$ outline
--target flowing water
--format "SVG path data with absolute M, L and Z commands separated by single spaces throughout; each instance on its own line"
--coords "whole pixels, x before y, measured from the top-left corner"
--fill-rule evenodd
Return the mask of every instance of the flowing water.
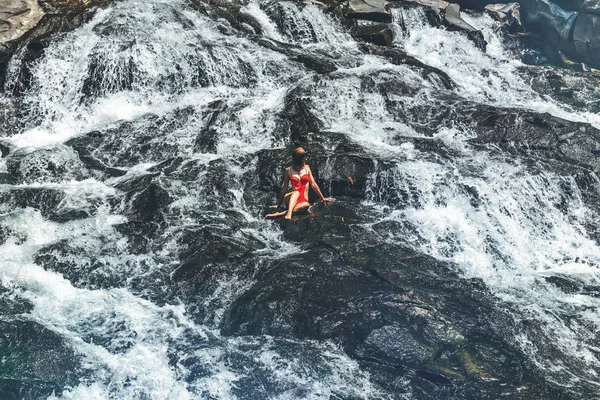
M 19 175 L 18 181 L 1 184 L 0 225 L 5 236 L 0 247 L 0 279 L 8 294 L 32 305 L 20 318 L 37 323 L 63 337 L 82 361 L 81 381 L 50 397 L 54 399 L 192 399 L 399 398 L 374 384 L 371 376 L 336 343 L 266 336 L 222 337 L 218 327 L 228 306 L 254 283 L 253 265 L 304 251 L 299 245 L 284 239 L 279 225 L 261 219 L 262 206 L 241 182 L 261 172 L 254 154 L 290 145 L 281 134 L 281 116 L 288 92 L 301 87 L 324 131 L 336 132 L 361 145 L 368 157 L 388 166 L 370 175 L 362 205 L 376 215 L 373 224 L 395 220 L 401 227 L 381 240 L 408 242 L 415 250 L 454 264 L 463 278 L 480 278 L 515 320 L 507 340 L 522 351 L 548 382 L 569 388 L 584 386 L 584 393 L 600 393 L 599 319 L 600 247 L 589 231 L 599 215 L 587 204 L 574 176 L 555 172 L 541 161 L 535 166 L 491 147 L 481 149 L 468 142 L 475 134 L 463 126 L 429 126 L 423 111 L 442 112 L 439 95 L 443 88 L 406 65 L 393 65 L 379 57 L 363 55 L 343 24 L 314 4 L 252 0 L 239 10 L 259 23 L 263 36 L 334 60 L 340 68 L 331 74 L 318 75 L 282 53 L 259 44 L 258 35 L 240 31 L 225 20 L 207 17 L 182 0 L 122 0 L 97 13 L 89 23 L 55 41 L 34 65 L 32 85 L 23 96 L 23 127 L 4 133 L 2 140 L 20 160 L 17 170 L 4 158 L 0 170 Z M 544 112 L 600 127 L 599 115 L 539 96 L 516 72 L 523 65 L 504 49 L 495 23 L 486 16 L 467 16 L 467 21 L 483 31 L 489 44 L 485 54 L 460 34 L 428 26 L 419 10 L 394 10 L 395 45 L 427 64 L 445 71 L 457 84 L 454 95 L 465 101 Z M 209 290 L 191 301 L 167 286 L 194 234 L 207 228 L 251 245 L 250 265 L 219 271 L 207 279 Z M 123 230 L 131 216 L 134 202 L 127 194 L 129 183 L 152 175 L 164 160 L 183 159 L 177 173 L 157 179 L 170 200 L 162 219 L 143 226 L 151 239 L 137 246 Z M 102 135 L 91 155 L 121 173 L 109 175 L 85 168 L 70 143 L 95 130 Z M 51 199 L 47 211 L 19 202 L 20 192 L 45 192 Z M 450 157 L 417 149 L 412 139 L 432 140 L 450 150 Z M 551 283 L 550 277 L 565 279 L 589 290 L 565 293 Z M 12 61 L 5 92 L 17 80 L 18 60 Z M 69 266 L 58 271 L 43 267 L 49 259 Z M 55 216 L 71 212 L 83 213 L 83 217 L 60 219 Z M 198 145 L 198 132 L 205 132 L 209 146 Z

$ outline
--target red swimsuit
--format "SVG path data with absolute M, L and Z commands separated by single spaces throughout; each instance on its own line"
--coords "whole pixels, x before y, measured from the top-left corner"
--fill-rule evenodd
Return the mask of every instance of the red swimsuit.
M 297 204 L 300 204 L 308 201 L 309 200 L 305 197 L 307 192 L 307 186 L 310 181 L 309 174 L 303 174 L 300 178 L 296 175 L 291 176 L 290 180 L 295 190 L 299 191 L 300 194 L 297 201 Z

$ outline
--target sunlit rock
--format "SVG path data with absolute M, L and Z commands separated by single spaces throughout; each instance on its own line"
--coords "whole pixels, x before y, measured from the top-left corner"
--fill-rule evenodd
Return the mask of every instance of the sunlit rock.
M 366 20 L 380 22 L 391 22 L 392 18 L 387 5 L 387 1 L 383 0 L 349 0 L 348 11 L 347 17 L 355 19 Z
M 520 13 L 520 7 L 519 3 L 515 3 L 503 4 L 491 4 L 486 6 L 485 9 L 486 12 L 495 19 L 500 22 L 510 31 L 522 31 L 523 29 Z

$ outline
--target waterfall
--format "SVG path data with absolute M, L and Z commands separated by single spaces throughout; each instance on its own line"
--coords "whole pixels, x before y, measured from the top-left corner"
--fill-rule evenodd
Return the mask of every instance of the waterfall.
M 0 138 L 11 153 L 0 161 L 0 298 L 31 306 L 11 319 L 35 323 L 61 338 L 77 360 L 76 379 L 52 390 L 40 389 L 35 398 L 66 399 L 280 399 L 421 398 L 411 379 L 427 380 L 447 391 L 445 380 L 430 378 L 447 372 L 420 368 L 386 387 L 387 366 L 372 367 L 363 347 L 331 336 L 319 340 L 303 332 L 277 335 L 257 330 L 245 336 L 222 333 L 232 309 L 281 263 L 309 253 L 317 241 L 289 239 L 295 229 L 261 218 L 265 204 L 274 202 L 276 190 L 288 151 L 297 141 L 313 141 L 322 187 L 329 193 L 360 175 L 339 177 L 337 151 L 373 164 L 364 179 L 365 191 L 358 199 L 332 192 L 357 215 L 354 229 L 366 231 L 380 245 L 401 245 L 446 266 L 462 280 L 480 282 L 491 295 L 489 307 L 509 317 L 513 324 L 498 329 L 529 371 L 569 398 L 597 394 L 599 317 L 600 247 L 595 236 L 599 214 L 593 198 L 600 188 L 596 175 L 573 162 L 568 169 L 548 160 L 473 141 L 478 134 L 463 116 L 465 110 L 485 106 L 540 113 L 600 128 L 600 118 L 592 109 L 580 108 L 538 93 L 522 71 L 527 68 L 504 48 L 498 24 L 486 15 L 465 15 L 465 19 L 483 32 L 489 45 L 485 54 L 459 32 L 431 27 L 421 9 L 393 9 L 394 46 L 435 70 L 365 54 L 340 19 L 316 3 L 252 0 L 239 7 L 237 23 L 184 0 L 121 0 L 96 13 L 88 23 L 52 42 L 32 65 L 30 86 L 18 99 L 23 118 Z M 333 63 L 335 72 L 316 72 L 296 54 Z M 22 59 L 14 58 L 9 65 L 5 93 L 12 93 Z M 288 120 L 298 106 L 314 126 L 305 129 Z M 449 76 L 457 88 L 445 88 L 440 75 Z M 359 238 L 350 248 L 368 247 L 368 240 Z M 346 323 L 341 321 L 318 327 L 325 331 Z M 310 271 L 327 266 L 306 261 Z M 325 238 L 356 234 L 351 229 Z M 272 320 L 275 332 L 286 321 Z M 359 340 L 378 337 L 366 332 Z

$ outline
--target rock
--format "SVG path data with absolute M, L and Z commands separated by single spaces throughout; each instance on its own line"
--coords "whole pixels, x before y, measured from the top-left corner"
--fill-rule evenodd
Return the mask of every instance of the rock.
M 29 152 L 21 151 L 10 154 L 6 162 L 8 173 L 11 174 L 15 182 L 24 183 L 49 182 L 60 182 L 66 180 L 81 180 L 89 177 L 87 170 L 77 155 L 71 148 L 64 146 L 57 146 L 51 149 L 40 149 Z
M 13 321 L 0 321 L 0 370 L 2 374 L 0 381 L 0 399 L 46 399 L 54 393 L 59 393 L 67 387 L 78 385 L 77 371 L 80 367 L 79 357 L 69 347 L 62 338 L 55 333 L 34 322 L 13 320 Z
M 462 280 L 450 270 L 449 266 L 400 245 L 378 244 L 376 237 L 378 229 L 366 230 L 360 226 L 368 217 L 363 208 L 342 198 L 339 202 L 317 209 L 318 218 L 304 218 L 282 225 L 286 239 L 304 244 L 305 252 L 275 260 L 254 272 L 255 283 L 232 303 L 221 321 L 221 332 L 226 335 L 270 335 L 336 341 L 371 374 L 372 379 L 390 391 L 403 392 L 409 385 L 423 389 L 429 385 L 446 386 L 455 390 L 469 386 L 467 376 L 480 381 L 487 378 L 502 379 L 515 383 L 523 377 L 522 367 L 499 333 L 485 323 L 492 316 L 499 325 L 512 323 L 508 315 L 497 314 L 486 305 L 486 288 L 478 280 Z M 486 354 L 492 355 L 490 360 L 480 356 L 477 350 L 467 344 L 476 337 L 486 337 Z M 484 390 L 505 392 L 514 390 L 490 384 Z M 464 306 L 477 304 L 476 309 Z M 362 246 L 354 246 L 357 240 Z M 458 290 L 462 296 L 454 296 Z
M 549 96 L 555 100 L 568 105 L 581 112 L 600 113 L 600 75 L 596 75 L 588 73 L 568 70 L 564 70 L 557 72 L 555 68 L 549 67 L 540 67 L 538 68 L 524 68 L 519 70 L 519 74 L 530 82 L 531 87 L 537 92 L 544 96 Z
M 486 6 L 485 9 L 486 13 L 496 20 L 502 23 L 507 30 L 511 32 L 523 31 L 524 28 L 521 21 L 520 8 L 519 3 L 513 2 L 514 3 L 502 4 L 491 4 Z
M 474 128 L 478 136 L 472 141 L 483 143 L 495 143 L 509 150 L 515 150 L 529 154 L 536 154 L 545 159 L 554 159 L 570 163 L 576 166 L 582 166 L 593 169 L 596 173 L 600 172 L 600 161 L 596 155 L 600 148 L 600 131 L 588 124 L 568 121 L 553 116 L 549 114 L 540 114 L 528 111 L 513 109 L 500 110 L 484 107 L 477 109 L 470 116 L 476 123 Z
M 82 161 L 91 168 L 105 173 L 110 176 L 121 176 L 127 171 L 121 168 L 133 166 L 142 163 L 159 163 L 178 154 L 179 147 L 175 140 L 165 142 L 165 137 L 176 134 L 177 130 L 196 122 L 196 111 L 194 107 L 184 107 L 160 116 L 153 114 L 146 114 L 133 121 L 118 122 L 115 126 L 102 131 L 94 131 L 67 141 L 65 145 L 73 148 L 77 153 Z
M 600 14 L 600 0 L 585 0 L 582 5 L 581 7 L 581 11 L 586 13 L 599 14 Z
M 405 2 L 399 3 L 394 3 L 395 7 L 419 6 L 423 8 L 429 22 L 432 26 L 445 26 L 448 30 L 455 31 L 465 32 L 468 38 L 475 43 L 477 47 L 485 51 L 487 45 L 482 32 L 473 27 L 461 18 L 460 13 L 460 5 L 453 3 L 449 3 L 442 0 L 406 0 Z
M 354 28 L 352 32 L 353 37 L 379 46 L 391 46 L 393 43 L 394 35 L 392 30 L 389 25 L 385 24 L 380 24 L 376 25 L 360 25 Z
M 338 68 L 336 64 L 326 56 L 306 51 L 299 46 L 295 46 L 290 44 L 280 42 L 267 38 L 261 37 L 256 39 L 259 44 L 274 51 L 284 54 L 293 61 L 299 62 L 307 68 L 321 74 L 326 74 L 334 71 Z
M 147 222 L 161 220 L 160 212 L 173 201 L 167 191 L 161 187 L 159 183 L 153 179 L 155 174 L 144 174 L 146 175 L 137 176 L 116 185 L 116 188 L 125 192 L 125 196 L 121 201 L 121 209 L 131 220 L 141 222 Z
M 529 49 L 527 49 L 522 52 L 522 61 L 524 64 L 531 65 L 540 65 L 545 63 L 549 61 L 546 57 L 542 55 L 540 51 Z
M 204 127 L 201 129 L 194 142 L 194 151 L 202 153 L 216 153 L 219 137 L 218 132 L 213 125 L 219 116 L 226 108 L 226 104 L 220 99 L 209 104 L 203 114 L 203 119 L 205 123 Z
M 2 212 L 9 212 L 14 210 L 14 208 L 23 208 L 30 207 L 40 211 L 43 216 L 47 217 L 55 211 L 65 196 L 64 192 L 54 189 L 40 187 L 22 188 L 17 186 L 12 188 L 0 191 L 0 209 L 5 210 Z
M 485 52 L 487 45 L 482 32 L 473 27 L 463 20 L 460 15 L 460 6 L 456 4 L 449 4 L 445 10 L 445 14 L 444 21 L 449 30 L 461 31 L 466 33 L 468 38 L 475 43 L 478 48 Z
M 384 0 L 349 0 L 348 7 L 348 11 L 346 15 L 348 18 L 360 20 L 366 20 L 378 22 L 384 22 L 388 23 L 392 22 L 392 16 L 388 9 L 388 3 Z
M 71 31 L 91 19 L 97 7 L 106 5 L 110 0 L 76 0 L 72 1 L 52 0 L 39 1 L 29 0 L 16 0 L 9 6 L 5 6 L 4 11 L 0 8 L 0 36 L 8 41 L 0 40 L 0 88 L 4 85 L 7 64 L 13 58 L 17 59 L 11 81 L 8 86 L 10 91 L 14 94 L 20 94 L 28 88 L 31 79 L 29 65 L 42 55 L 44 50 L 56 34 Z M 16 11 L 21 10 L 23 14 L 13 15 Z M 3 21 L 3 17 L 9 19 Z
M 596 67 L 600 68 L 600 15 L 592 14 L 582 14 L 577 18 L 572 31 L 572 39 L 578 58 L 584 62 Z
M 365 53 L 379 56 L 384 58 L 393 64 L 400 65 L 410 65 L 417 68 L 420 71 L 421 75 L 429 80 L 435 85 L 440 85 L 441 88 L 450 90 L 455 88 L 456 84 L 452 80 L 445 72 L 434 67 L 429 66 L 409 55 L 401 49 L 396 47 L 386 47 L 374 46 L 367 44 L 363 44 L 360 48 Z
M 17 40 L 34 27 L 35 27 L 45 14 L 44 10 L 40 6 L 37 0 L 12 0 L 9 2 L 2 2 L 0 5 L 0 45 L 5 45 L 9 42 Z

